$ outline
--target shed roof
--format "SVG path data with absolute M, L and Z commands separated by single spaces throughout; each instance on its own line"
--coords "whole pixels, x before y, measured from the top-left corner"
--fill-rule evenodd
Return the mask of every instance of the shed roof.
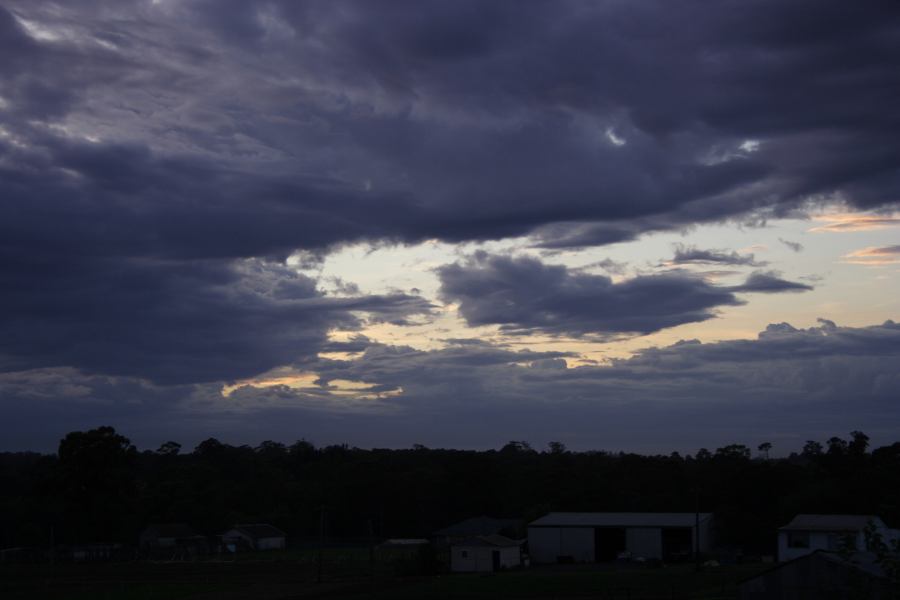
M 696 524 L 697 513 L 629 513 L 607 512 L 588 513 L 552 512 L 530 523 L 528 527 L 692 527 Z M 712 513 L 699 513 L 700 521 L 705 521 L 711 517 Z
M 149 524 L 142 533 L 143 536 L 161 538 L 187 538 L 194 537 L 195 533 L 191 527 L 184 523 L 159 523 L 155 524 Z
M 233 529 L 237 530 L 254 539 L 285 537 L 285 533 L 273 526 L 268 524 L 237 524 Z
M 434 532 L 432 534 L 436 536 L 459 537 L 472 537 L 496 534 L 502 530 L 507 529 L 515 529 L 521 525 L 521 520 L 513 518 L 495 518 L 482 515 L 478 517 L 469 518 Z
M 392 538 L 384 541 L 381 545 L 384 546 L 416 546 L 429 544 L 428 539 L 416 538 Z
M 478 536 L 467 538 L 451 545 L 455 547 L 512 547 L 519 546 L 524 542 L 519 540 L 514 540 L 501 535 L 496 534 L 494 535 Z
M 797 514 L 791 522 L 779 529 L 785 531 L 849 531 L 856 532 L 864 529 L 869 522 L 873 521 L 878 525 L 883 525 L 881 519 L 873 515 L 833 515 Z

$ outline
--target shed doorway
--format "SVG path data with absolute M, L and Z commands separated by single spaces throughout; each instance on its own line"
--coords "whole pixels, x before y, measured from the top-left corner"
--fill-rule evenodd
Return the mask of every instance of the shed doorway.
M 594 529 L 594 540 L 595 562 L 610 562 L 615 560 L 620 553 L 626 550 L 626 532 L 625 528 L 610 528 L 605 527 Z

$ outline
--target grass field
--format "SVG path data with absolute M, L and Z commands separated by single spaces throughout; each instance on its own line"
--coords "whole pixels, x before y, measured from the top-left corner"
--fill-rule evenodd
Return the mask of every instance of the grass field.
M 233 562 L 157 563 L 147 562 L 21 566 L 7 565 L 0 568 L 0 599 L 13 600 L 38 598 L 76 600 L 158 600 L 167 599 L 222 600 L 314 598 L 445 599 L 476 600 L 492 598 L 547 600 L 555 598 L 638 599 L 674 599 L 735 600 L 738 581 L 763 569 L 768 565 L 742 565 L 714 568 L 697 573 L 689 564 L 650 569 L 585 566 L 537 568 L 492 574 L 466 574 L 405 577 L 370 575 L 371 571 L 350 571 L 349 566 L 329 561 L 325 565 L 323 583 L 317 583 L 316 563 L 283 555 L 280 560 L 252 560 L 248 558 Z

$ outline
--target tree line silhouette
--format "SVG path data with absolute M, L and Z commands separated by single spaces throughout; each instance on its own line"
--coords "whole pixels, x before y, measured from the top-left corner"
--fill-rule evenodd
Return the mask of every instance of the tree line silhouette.
M 708 511 L 716 513 L 718 544 L 748 553 L 773 554 L 776 529 L 798 513 L 878 514 L 891 526 L 900 526 L 900 441 L 871 451 L 868 436 L 855 430 L 848 439 L 834 437 L 823 443 L 811 441 L 787 458 L 769 458 L 771 443 L 759 444 L 756 457 L 748 446 L 734 444 L 689 455 L 644 455 L 598 451 L 573 452 L 557 441 L 538 451 L 524 441 L 511 441 L 498 450 L 481 451 L 433 449 L 418 445 L 410 449 L 361 449 L 338 444 L 318 448 L 303 439 L 289 445 L 267 440 L 256 447 L 229 445 L 211 437 L 186 453 L 177 442 L 167 442 L 154 451 L 139 451 L 111 426 L 65 435 L 56 454 L 0 453 L 0 548 L 103 542 L 135 543 L 140 530 L 149 523 L 186 522 L 203 534 L 218 534 L 237 522 L 267 522 L 283 529 L 293 541 L 318 538 L 323 511 L 328 539 L 426 537 L 433 531 L 461 519 L 482 514 L 531 520 L 549 511 Z

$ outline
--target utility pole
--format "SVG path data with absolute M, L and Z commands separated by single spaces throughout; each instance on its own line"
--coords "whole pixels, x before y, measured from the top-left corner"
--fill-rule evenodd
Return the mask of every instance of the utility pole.
M 694 545 L 695 569 L 698 573 L 701 569 L 699 548 L 700 534 L 700 490 L 699 486 L 696 490 L 695 509 Z
M 325 521 L 325 507 L 323 504 L 320 508 L 319 539 L 317 563 L 317 583 L 321 584 L 323 580 L 323 559 L 324 543 Z

